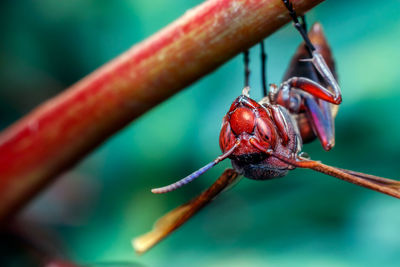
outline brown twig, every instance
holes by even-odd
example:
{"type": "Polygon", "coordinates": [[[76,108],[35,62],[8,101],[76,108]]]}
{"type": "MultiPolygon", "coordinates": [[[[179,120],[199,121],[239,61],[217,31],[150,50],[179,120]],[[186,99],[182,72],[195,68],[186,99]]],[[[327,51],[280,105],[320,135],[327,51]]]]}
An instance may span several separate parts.
{"type": "MultiPolygon", "coordinates": [[[[37,192],[54,177],[77,162],[85,155],[118,130],[148,110],[219,66],[237,54],[252,46],[289,21],[288,13],[280,0],[209,0],[188,12],[169,26],[137,45],[66,90],[56,97],[43,104],[0,134],[0,221],[15,212],[37,192]]],[[[292,0],[293,4],[300,14],[323,1],[321,0],[292,0]]]]}

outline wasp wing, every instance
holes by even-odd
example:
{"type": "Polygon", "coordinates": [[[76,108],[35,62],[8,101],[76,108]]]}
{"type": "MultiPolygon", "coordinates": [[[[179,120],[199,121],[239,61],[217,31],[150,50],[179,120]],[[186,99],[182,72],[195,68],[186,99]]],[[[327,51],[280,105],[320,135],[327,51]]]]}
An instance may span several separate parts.
{"type": "Polygon", "coordinates": [[[307,168],[312,169],[343,180],[361,186],[386,194],[400,199],[400,181],[389,179],[368,174],[366,174],[350,170],[343,169],[330,166],[317,161],[306,161],[308,166],[304,167],[307,168]]]}
{"type": "Polygon", "coordinates": [[[400,181],[390,179],[376,176],[359,172],[339,168],[327,165],[320,162],[303,158],[299,156],[295,159],[286,157],[277,153],[273,152],[268,152],[273,156],[295,167],[311,169],[320,172],[343,180],[351,183],[371,189],[400,199],[400,181]]]}
{"type": "Polygon", "coordinates": [[[352,171],[353,170],[339,169],[347,173],[358,177],[369,181],[376,184],[383,186],[389,187],[396,190],[400,191],[400,181],[390,179],[363,173],[352,171]]]}
{"type": "Polygon", "coordinates": [[[178,228],[191,218],[194,215],[228,187],[238,180],[239,174],[232,169],[227,169],[209,188],[188,202],[174,209],[166,214],[157,221],[151,231],[143,235],[136,238],[132,241],[133,246],[136,252],[140,254],[145,252],[165,238],[172,232],[178,228]]]}

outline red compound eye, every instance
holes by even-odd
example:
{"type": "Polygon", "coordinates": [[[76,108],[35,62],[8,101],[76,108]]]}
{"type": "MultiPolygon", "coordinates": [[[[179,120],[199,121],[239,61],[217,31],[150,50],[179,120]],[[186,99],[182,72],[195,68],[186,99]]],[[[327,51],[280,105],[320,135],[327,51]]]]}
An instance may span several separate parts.
{"type": "Polygon", "coordinates": [[[236,139],[232,131],[230,125],[228,120],[227,122],[227,116],[225,116],[223,120],[222,128],[221,129],[219,141],[220,147],[223,152],[225,152],[232,148],[232,147],[235,143],[236,139]]]}
{"type": "Polygon", "coordinates": [[[256,136],[258,137],[259,141],[265,145],[270,145],[268,146],[273,147],[275,146],[276,138],[275,132],[272,130],[273,128],[272,122],[270,121],[269,117],[258,117],[256,121],[256,136]]]}
{"type": "Polygon", "coordinates": [[[254,129],[255,125],[255,116],[254,112],[250,109],[245,107],[239,107],[231,114],[230,119],[230,125],[233,131],[236,135],[238,135],[242,133],[252,133],[254,129]]]}

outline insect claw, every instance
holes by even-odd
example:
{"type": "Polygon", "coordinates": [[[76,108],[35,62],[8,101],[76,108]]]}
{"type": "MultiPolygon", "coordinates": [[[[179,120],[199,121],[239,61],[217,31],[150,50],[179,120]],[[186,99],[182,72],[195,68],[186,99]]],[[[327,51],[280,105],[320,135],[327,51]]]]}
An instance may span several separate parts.
{"type": "Polygon", "coordinates": [[[267,149],[266,151],[266,155],[267,154],[271,156],[273,154],[274,150],[272,149],[267,149]]]}
{"type": "Polygon", "coordinates": [[[311,158],[308,153],[304,152],[301,152],[298,156],[298,157],[303,159],[310,160],[311,158]]]}
{"type": "Polygon", "coordinates": [[[313,62],[313,58],[305,58],[303,59],[299,59],[300,62],[313,62]]]}

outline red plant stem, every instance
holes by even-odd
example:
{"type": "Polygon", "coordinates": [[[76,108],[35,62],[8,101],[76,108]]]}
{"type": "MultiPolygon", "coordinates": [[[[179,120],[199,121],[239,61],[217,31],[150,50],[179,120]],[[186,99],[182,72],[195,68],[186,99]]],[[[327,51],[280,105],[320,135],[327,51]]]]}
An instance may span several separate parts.
{"type": "MultiPolygon", "coordinates": [[[[288,13],[280,0],[210,0],[187,12],[173,23],[151,37],[137,45],[69,88],[59,95],[43,104],[0,134],[0,220],[3,220],[15,212],[53,178],[70,167],[115,132],[154,106],[213,70],[237,54],[255,44],[289,21],[288,13]]],[[[321,0],[292,0],[298,13],[302,13],[323,1],[321,0]]]]}

